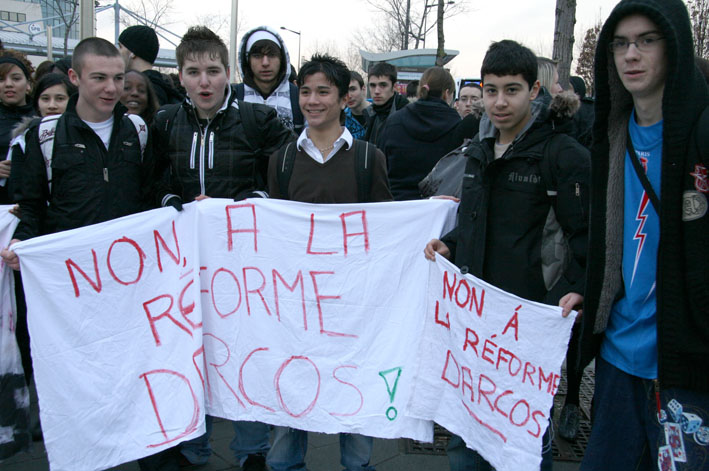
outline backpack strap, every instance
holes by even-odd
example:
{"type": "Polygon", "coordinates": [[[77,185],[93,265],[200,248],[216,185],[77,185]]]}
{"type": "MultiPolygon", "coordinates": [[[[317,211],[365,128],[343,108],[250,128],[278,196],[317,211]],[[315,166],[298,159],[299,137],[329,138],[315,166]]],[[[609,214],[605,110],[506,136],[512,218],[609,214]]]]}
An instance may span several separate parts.
{"type": "Polygon", "coordinates": [[[542,159],[540,163],[540,170],[543,184],[544,184],[548,196],[552,205],[556,202],[556,198],[558,190],[558,183],[552,170],[552,166],[560,152],[562,141],[562,134],[558,133],[554,133],[550,139],[545,144],[542,159]]]}
{"type": "Polygon", "coordinates": [[[304,117],[300,108],[299,101],[299,90],[297,86],[291,83],[289,85],[289,92],[290,96],[291,108],[293,118],[293,122],[294,126],[298,127],[302,127],[304,123],[304,117]]]}
{"type": "Polygon", "coordinates": [[[254,104],[239,100],[232,103],[237,105],[235,107],[240,110],[241,117],[244,128],[245,135],[250,147],[255,154],[261,153],[264,144],[263,139],[263,134],[260,130],[255,118],[254,104]]]}
{"type": "Polygon", "coordinates": [[[294,142],[290,142],[278,151],[277,158],[277,180],[281,199],[290,199],[288,187],[292,175],[297,149],[297,144],[294,142]]]}
{"type": "Polygon", "coordinates": [[[145,149],[147,145],[148,137],[148,131],[147,126],[145,122],[139,115],[135,114],[126,114],[133,124],[138,135],[140,145],[141,153],[141,161],[143,156],[145,149]]]}
{"type": "Polygon", "coordinates": [[[54,145],[54,140],[58,121],[61,115],[52,115],[43,118],[38,127],[38,132],[40,148],[45,162],[46,167],[47,179],[50,193],[51,193],[52,177],[52,161],[54,145]]]}
{"type": "Polygon", "coordinates": [[[233,89],[236,95],[236,99],[242,101],[244,100],[245,92],[245,84],[243,83],[239,83],[234,86],[233,89]]]}
{"type": "Polygon", "coordinates": [[[363,203],[371,201],[371,191],[373,176],[374,159],[376,147],[365,141],[354,139],[355,163],[355,174],[357,182],[358,202],[363,203]]]}

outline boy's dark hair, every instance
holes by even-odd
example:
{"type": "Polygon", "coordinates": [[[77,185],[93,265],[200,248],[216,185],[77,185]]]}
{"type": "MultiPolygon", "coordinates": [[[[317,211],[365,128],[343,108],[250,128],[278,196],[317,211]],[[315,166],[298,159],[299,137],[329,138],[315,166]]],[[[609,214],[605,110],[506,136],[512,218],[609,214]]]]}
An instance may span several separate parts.
{"type": "Polygon", "coordinates": [[[388,63],[384,62],[379,62],[374,65],[369,69],[368,74],[368,80],[373,76],[384,76],[388,77],[393,85],[397,82],[397,71],[396,67],[388,63]]]}
{"type": "Polygon", "coordinates": [[[464,82],[460,87],[459,91],[465,88],[472,88],[480,90],[482,93],[482,87],[479,83],[473,82],[464,82]]]}
{"type": "Polygon", "coordinates": [[[420,84],[419,80],[413,80],[407,85],[406,90],[406,97],[408,98],[417,97],[418,93],[419,85],[420,84]]]}
{"type": "Polygon", "coordinates": [[[259,54],[271,56],[277,56],[282,58],[282,51],[277,44],[270,40],[266,39],[262,39],[255,42],[249,50],[248,52],[249,56],[253,54],[259,54]]]}
{"type": "Polygon", "coordinates": [[[362,76],[358,72],[351,70],[350,73],[350,83],[352,80],[356,80],[360,87],[361,88],[365,87],[364,86],[364,80],[362,76]]]}
{"type": "Polygon", "coordinates": [[[520,74],[529,85],[530,90],[532,88],[537,79],[537,57],[530,49],[512,40],[503,40],[501,41],[492,43],[484,57],[481,69],[481,76],[484,80],[485,75],[491,74],[499,77],[520,74]]]}
{"type": "Polygon", "coordinates": [[[68,96],[70,97],[77,92],[77,87],[73,85],[66,75],[59,73],[45,73],[37,83],[33,93],[33,100],[32,100],[34,108],[38,115],[40,115],[38,104],[40,96],[45,90],[56,85],[64,85],[68,96]]]}
{"type": "Polygon", "coordinates": [[[120,57],[120,51],[111,43],[104,39],[96,37],[89,37],[79,42],[73,52],[71,67],[80,77],[83,66],[84,56],[90,54],[106,57],[120,57]]]}
{"type": "Polygon", "coordinates": [[[176,49],[176,57],[178,65],[178,70],[181,70],[186,60],[191,57],[193,58],[207,53],[210,59],[219,58],[220,62],[224,65],[225,70],[228,70],[229,65],[229,56],[227,48],[222,39],[208,28],[204,26],[193,26],[185,33],[176,49]]]}
{"type": "Polygon", "coordinates": [[[338,90],[338,97],[342,98],[347,94],[350,81],[350,72],[342,61],[326,54],[314,54],[310,60],[303,64],[298,74],[297,83],[298,87],[302,87],[305,81],[305,78],[319,72],[323,74],[329,82],[336,86],[338,90]]]}

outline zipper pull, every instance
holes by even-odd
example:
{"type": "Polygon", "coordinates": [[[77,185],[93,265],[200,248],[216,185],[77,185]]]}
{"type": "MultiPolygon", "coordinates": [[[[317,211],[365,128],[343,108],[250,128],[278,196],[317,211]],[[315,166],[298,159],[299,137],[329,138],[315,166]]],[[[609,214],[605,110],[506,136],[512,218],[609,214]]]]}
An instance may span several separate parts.
{"type": "Polygon", "coordinates": [[[105,182],[108,182],[109,180],[108,174],[108,170],[107,168],[103,168],[103,177],[105,182]]]}
{"type": "Polygon", "coordinates": [[[575,195],[576,197],[580,197],[580,185],[577,181],[577,183],[575,183],[575,195]]]}

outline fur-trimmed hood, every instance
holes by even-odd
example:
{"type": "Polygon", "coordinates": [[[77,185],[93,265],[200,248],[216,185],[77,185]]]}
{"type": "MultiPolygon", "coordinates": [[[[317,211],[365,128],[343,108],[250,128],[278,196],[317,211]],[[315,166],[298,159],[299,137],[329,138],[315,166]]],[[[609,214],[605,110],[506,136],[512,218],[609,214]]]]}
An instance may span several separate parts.
{"type": "Polygon", "coordinates": [[[14,139],[18,136],[24,133],[29,127],[36,119],[41,119],[34,116],[26,116],[13,128],[11,137],[14,139]]]}

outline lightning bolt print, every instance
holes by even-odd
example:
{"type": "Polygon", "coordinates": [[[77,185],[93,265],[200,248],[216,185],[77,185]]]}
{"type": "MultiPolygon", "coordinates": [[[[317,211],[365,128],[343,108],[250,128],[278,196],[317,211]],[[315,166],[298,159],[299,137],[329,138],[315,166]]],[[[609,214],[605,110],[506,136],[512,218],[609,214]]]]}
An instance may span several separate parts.
{"type": "MultiPolygon", "coordinates": [[[[643,231],[648,217],[645,211],[647,209],[649,201],[649,197],[645,191],[643,191],[642,196],[635,220],[639,222],[633,239],[638,241],[635,258],[632,276],[630,285],[632,286],[638,265],[646,239],[646,233],[643,231]]],[[[638,157],[646,174],[647,174],[647,167],[648,159],[639,155],[638,157]]]]}
{"type": "Polygon", "coordinates": [[[638,212],[635,219],[639,222],[633,239],[638,241],[635,258],[631,282],[631,286],[632,286],[641,254],[645,243],[646,234],[643,230],[648,216],[644,213],[648,206],[649,198],[647,194],[644,191],[643,193],[638,212]]]}

